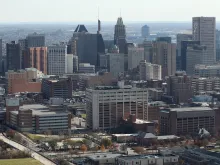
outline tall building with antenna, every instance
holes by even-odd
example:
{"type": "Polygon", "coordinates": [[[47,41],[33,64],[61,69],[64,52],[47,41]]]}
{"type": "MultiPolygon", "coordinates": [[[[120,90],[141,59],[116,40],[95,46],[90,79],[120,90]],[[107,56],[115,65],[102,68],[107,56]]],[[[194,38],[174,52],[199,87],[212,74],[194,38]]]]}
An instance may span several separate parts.
{"type": "Polygon", "coordinates": [[[122,17],[119,17],[115,26],[114,37],[114,44],[118,46],[119,48],[119,52],[121,53],[125,53],[126,51],[126,29],[124,23],[123,25],[123,21],[122,17]]]}

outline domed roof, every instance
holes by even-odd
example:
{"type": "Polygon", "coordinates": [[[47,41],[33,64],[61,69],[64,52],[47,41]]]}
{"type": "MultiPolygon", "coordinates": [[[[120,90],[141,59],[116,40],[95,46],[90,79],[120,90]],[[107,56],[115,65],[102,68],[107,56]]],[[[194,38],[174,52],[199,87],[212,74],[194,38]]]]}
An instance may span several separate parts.
{"type": "Polygon", "coordinates": [[[119,49],[117,45],[112,45],[109,50],[109,53],[118,53],[119,51],[119,49]]]}

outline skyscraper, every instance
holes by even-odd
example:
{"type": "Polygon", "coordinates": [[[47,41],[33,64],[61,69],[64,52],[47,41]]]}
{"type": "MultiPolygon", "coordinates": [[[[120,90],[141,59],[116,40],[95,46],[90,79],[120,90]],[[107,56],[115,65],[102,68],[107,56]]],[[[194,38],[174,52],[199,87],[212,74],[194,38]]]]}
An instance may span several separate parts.
{"type": "Polygon", "coordinates": [[[27,46],[30,47],[44,47],[45,45],[45,35],[43,34],[32,33],[34,34],[29,34],[26,38],[27,42],[27,46]]]}
{"type": "Polygon", "coordinates": [[[220,61],[220,31],[218,30],[216,30],[216,61],[220,61]]]}
{"type": "Polygon", "coordinates": [[[78,25],[76,29],[73,34],[73,36],[69,42],[71,49],[70,53],[78,56],[79,62],[80,63],[89,63],[93,65],[98,66],[98,53],[104,53],[105,51],[105,47],[103,39],[101,34],[99,33],[95,34],[89,33],[84,25],[78,25]]]}
{"type": "Polygon", "coordinates": [[[30,67],[36,68],[37,69],[41,71],[45,74],[47,74],[47,47],[31,47],[33,48],[29,48],[29,50],[28,54],[30,58],[29,64],[30,62],[30,67]]]}
{"type": "Polygon", "coordinates": [[[149,26],[145,25],[141,28],[141,34],[143,38],[149,37],[150,33],[150,30],[149,26]]]}
{"type": "Polygon", "coordinates": [[[7,70],[17,70],[21,69],[21,53],[20,44],[17,43],[16,45],[15,41],[10,42],[12,43],[7,43],[6,46],[6,54],[7,58],[6,56],[7,64],[7,70]]]}
{"type": "Polygon", "coordinates": [[[162,66],[162,78],[166,77],[164,76],[169,76],[175,74],[176,70],[176,44],[172,43],[164,42],[159,42],[157,41],[153,43],[153,52],[152,63],[157,64],[162,66]]]}
{"type": "Polygon", "coordinates": [[[196,41],[200,41],[200,44],[206,46],[207,50],[205,55],[204,53],[203,62],[202,64],[213,64],[216,60],[216,21],[215,17],[194,17],[193,20],[192,28],[193,30],[193,40],[196,41]]]}
{"type": "Polygon", "coordinates": [[[58,45],[49,46],[48,49],[48,74],[51,75],[61,75],[65,74],[65,66],[67,50],[67,46],[64,44],[62,43],[58,45]]]}
{"type": "Polygon", "coordinates": [[[121,53],[125,53],[126,51],[126,29],[124,24],[123,23],[122,17],[119,17],[117,21],[117,24],[115,25],[114,38],[114,44],[118,46],[119,48],[119,52],[121,53]]]}
{"type": "Polygon", "coordinates": [[[128,47],[128,69],[131,70],[138,67],[138,66],[140,62],[140,61],[144,60],[144,48],[134,47],[136,46],[132,46],[128,47]]]}

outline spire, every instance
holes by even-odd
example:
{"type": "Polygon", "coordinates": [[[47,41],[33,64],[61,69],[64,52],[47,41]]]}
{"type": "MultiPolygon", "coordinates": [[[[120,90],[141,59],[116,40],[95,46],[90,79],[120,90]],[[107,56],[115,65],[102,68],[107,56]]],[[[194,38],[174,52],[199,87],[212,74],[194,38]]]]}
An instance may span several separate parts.
{"type": "Polygon", "coordinates": [[[99,34],[101,30],[101,22],[99,18],[99,5],[98,7],[98,29],[97,33],[99,34]]]}

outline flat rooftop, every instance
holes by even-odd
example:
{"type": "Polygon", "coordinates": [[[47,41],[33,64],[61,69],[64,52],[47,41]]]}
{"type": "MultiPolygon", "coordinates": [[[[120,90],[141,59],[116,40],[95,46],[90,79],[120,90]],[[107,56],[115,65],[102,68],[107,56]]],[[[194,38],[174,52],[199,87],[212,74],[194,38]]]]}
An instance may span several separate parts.
{"type": "Polygon", "coordinates": [[[163,157],[176,156],[171,154],[172,155],[165,155],[157,154],[153,154],[151,155],[142,155],[128,156],[124,156],[119,158],[122,159],[126,160],[141,159],[150,159],[154,158],[155,159],[163,157]]]}
{"type": "Polygon", "coordinates": [[[115,158],[121,156],[121,154],[93,154],[95,155],[87,156],[87,158],[94,160],[104,159],[115,158]]]}
{"type": "Polygon", "coordinates": [[[170,111],[182,112],[197,111],[213,111],[213,109],[209,107],[186,107],[182,108],[171,108],[170,111]]]}

